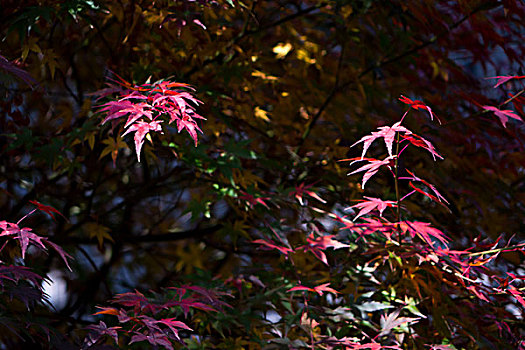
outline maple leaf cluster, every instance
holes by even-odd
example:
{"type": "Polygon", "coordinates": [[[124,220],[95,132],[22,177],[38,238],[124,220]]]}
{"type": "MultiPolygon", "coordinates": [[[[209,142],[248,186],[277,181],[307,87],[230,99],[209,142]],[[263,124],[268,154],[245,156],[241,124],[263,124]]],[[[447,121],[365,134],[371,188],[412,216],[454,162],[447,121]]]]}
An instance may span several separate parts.
{"type": "Polygon", "coordinates": [[[193,331],[188,325],[174,317],[158,317],[162,313],[167,313],[171,315],[182,313],[183,317],[187,319],[190,312],[197,310],[209,312],[222,312],[224,307],[231,308],[231,306],[220,299],[230,294],[224,292],[212,290],[197,286],[184,285],[180,287],[170,287],[161,295],[156,294],[151,297],[147,297],[139,291],[117,294],[111,302],[120,305],[120,308],[112,307],[99,307],[100,311],[94,315],[115,315],[122,326],[107,327],[106,323],[101,321],[96,325],[86,327],[91,331],[83,342],[86,349],[104,341],[107,336],[111,337],[118,346],[119,332],[131,337],[129,344],[146,341],[152,346],[159,346],[169,350],[173,350],[173,342],[184,343],[179,334],[180,330],[193,331]],[[171,298],[165,299],[171,293],[171,298]]]}
{"type": "MultiPolygon", "coordinates": [[[[507,278],[493,276],[486,265],[504,251],[523,251],[523,244],[510,246],[510,241],[505,247],[497,248],[499,239],[493,244],[479,244],[466,250],[453,250],[449,248],[450,239],[445,233],[428,223],[401,219],[401,202],[416,192],[447,208],[448,202],[433,184],[419,177],[408,169],[402,169],[411,176],[398,176],[399,168],[398,158],[409,144],[428,150],[434,158],[442,158],[429,141],[400,125],[405,118],[408,112],[403,115],[402,119],[391,127],[380,127],[378,131],[364,137],[354,144],[363,143],[363,151],[361,157],[344,160],[360,161],[365,160],[369,163],[353,171],[349,175],[364,171],[362,186],[384,165],[389,168],[396,184],[396,201],[385,201],[379,198],[364,196],[365,200],[346,209],[361,209],[354,220],[377,210],[381,218],[386,207],[394,207],[398,209],[396,222],[380,221],[372,217],[364,219],[365,223],[355,224],[335,215],[331,216],[345,225],[342,229],[347,229],[363,237],[367,235],[383,235],[390,243],[393,236],[399,237],[396,244],[402,246],[405,251],[400,255],[404,259],[416,257],[419,265],[429,262],[452,280],[453,285],[458,286],[482,301],[489,303],[501,302],[502,296],[512,296],[520,305],[525,306],[523,289],[516,288],[525,278],[511,273],[507,278]],[[364,157],[372,142],[379,138],[383,138],[389,155],[383,160],[364,157]],[[402,197],[397,189],[399,180],[408,180],[411,191],[402,197]],[[415,182],[424,185],[429,191],[416,187],[415,182]],[[399,145],[408,140],[408,144],[399,151],[399,145]],[[394,141],[397,145],[396,154],[392,152],[394,141]],[[496,283],[487,283],[483,282],[495,278],[496,283]],[[423,244],[415,241],[416,236],[423,244]],[[482,251],[472,252],[476,249],[482,251]]],[[[482,106],[485,110],[494,112],[505,128],[509,117],[522,121],[514,112],[490,106],[482,106]]],[[[432,120],[434,115],[430,107],[418,100],[414,101],[403,96],[400,100],[414,109],[424,109],[428,111],[432,120]]],[[[400,313],[396,312],[388,316],[383,316],[380,321],[384,328],[378,337],[391,328],[387,324],[397,324],[395,320],[400,313]]],[[[520,75],[511,77],[500,77],[497,86],[512,79],[521,79],[520,75]]],[[[292,290],[301,290],[318,291],[300,286],[292,290]]],[[[418,319],[400,318],[403,322],[413,322],[418,319]]],[[[362,347],[356,344],[355,349],[362,347]]]]}
{"type": "Polygon", "coordinates": [[[195,107],[202,103],[190,93],[195,90],[187,84],[168,81],[163,81],[151,84],[134,85],[117,76],[116,84],[110,83],[108,88],[101,90],[97,93],[101,98],[116,92],[120,95],[117,99],[101,105],[98,112],[106,115],[101,124],[104,124],[111,121],[113,128],[120,123],[120,119],[127,117],[123,127],[125,130],[121,137],[133,132],[137,159],[140,163],[141,150],[146,138],[153,132],[163,133],[162,123],[166,121],[168,125],[175,123],[178,133],[185,129],[197,146],[198,139],[197,132],[202,132],[197,123],[196,119],[206,119],[195,112],[195,107]]]}
{"type": "Polygon", "coordinates": [[[35,272],[28,266],[24,266],[28,249],[32,246],[41,251],[48,252],[48,248],[52,248],[62,259],[69,270],[72,271],[67,259],[73,259],[63,248],[52,242],[46,237],[41,236],[33,232],[31,228],[19,226],[20,222],[32,214],[37,210],[44,212],[54,219],[53,212],[63,216],[59,211],[52,207],[33,200],[29,202],[38,206],[38,207],[23,217],[16,223],[9,222],[5,220],[0,221],[0,238],[3,242],[0,248],[0,254],[7,247],[9,243],[14,241],[19,245],[21,252],[21,260],[9,264],[4,261],[0,260],[0,286],[3,292],[9,295],[11,299],[15,297],[24,303],[28,309],[38,303],[44,303],[48,302],[42,283],[45,279],[39,274],[35,272]]]}
{"type": "MultiPolygon", "coordinates": [[[[17,223],[13,223],[2,220],[0,223],[0,237],[4,237],[18,241],[20,246],[22,259],[24,259],[27,251],[30,244],[44,251],[48,251],[48,246],[57,252],[63,260],[67,267],[71,270],[67,260],[72,257],[67,253],[58,245],[50,241],[45,237],[43,237],[33,232],[31,228],[21,227],[17,223]]],[[[1,248],[5,247],[5,245],[1,248]]]]}

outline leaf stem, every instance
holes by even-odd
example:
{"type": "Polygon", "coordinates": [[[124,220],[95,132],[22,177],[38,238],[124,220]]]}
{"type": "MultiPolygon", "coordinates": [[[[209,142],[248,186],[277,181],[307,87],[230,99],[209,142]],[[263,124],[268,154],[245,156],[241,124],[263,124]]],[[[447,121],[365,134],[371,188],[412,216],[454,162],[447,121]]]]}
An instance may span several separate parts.
{"type": "Polygon", "coordinates": [[[508,247],[504,247],[490,250],[478,252],[476,252],[468,254],[468,256],[474,256],[488,254],[500,252],[508,250],[511,251],[513,251],[513,249],[525,247],[525,243],[521,243],[513,246],[508,247]]]}
{"type": "Polygon", "coordinates": [[[394,176],[395,188],[396,199],[397,205],[396,203],[397,209],[397,218],[396,222],[398,223],[397,231],[398,229],[398,243],[401,244],[401,230],[399,226],[399,222],[401,221],[400,200],[399,186],[398,181],[399,183],[399,177],[398,173],[399,165],[399,146],[400,144],[399,137],[400,139],[399,132],[396,135],[396,151],[395,166],[394,164],[395,170],[394,176]]]}

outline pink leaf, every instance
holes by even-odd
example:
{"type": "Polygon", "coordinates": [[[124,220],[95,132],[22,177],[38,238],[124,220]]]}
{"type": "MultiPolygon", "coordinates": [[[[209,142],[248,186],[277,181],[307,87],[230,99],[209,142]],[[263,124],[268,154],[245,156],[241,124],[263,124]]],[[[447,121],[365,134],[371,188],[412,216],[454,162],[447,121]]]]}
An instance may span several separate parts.
{"type": "Polygon", "coordinates": [[[447,246],[448,239],[443,232],[435,228],[431,227],[429,223],[420,222],[414,221],[415,222],[408,221],[400,222],[400,226],[403,232],[407,232],[407,230],[412,237],[418,236],[429,245],[433,247],[433,243],[430,237],[433,237],[439,240],[443,245],[447,246]]]}
{"type": "Polygon", "coordinates": [[[366,214],[370,212],[375,209],[379,210],[381,217],[384,210],[388,207],[397,207],[396,203],[393,201],[384,201],[378,198],[364,196],[368,200],[361,200],[362,202],[352,206],[346,209],[353,208],[361,209],[357,216],[354,219],[354,221],[361,216],[366,214]]]}
{"type": "Polygon", "coordinates": [[[111,120],[119,118],[129,113],[124,111],[129,108],[132,108],[133,104],[132,102],[125,100],[127,101],[111,101],[102,105],[103,108],[100,109],[99,112],[107,112],[107,116],[105,118],[102,123],[103,124],[111,120]]]}
{"type": "MultiPolygon", "coordinates": [[[[447,200],[438,192],[434,185],[433,185],[425,180],[418,177],[414,173],[407,169],[406,168],[407,172],[412,176],[410,177],[400,177],[400,179],[409,179],[415,181],[421,182],[432,190],[436,196],[437,197],[434,197],[426,193],[423,193],[436,201],[442,201],[448,204],[449,204],[447,200]]],[[[410,185],[414,188],[415,188],[418,192],[422,190],[416,189],[414,185],[410,185]]]]}
{"type": "Polygon", "coordinates": [[[482,290],[475,285],[472,285],[467,287],[467,290],[471,291],[475,295],[480,299],[486,301],[486,302],[490,302],[488,298],[485,295],[482,290]]]}
{"type": "Polygon", "coordinates": [[[193,23],[197,24],[199,26],[203,29],[206,30],[206,26],[203,24],[202,23],[202,22],[197,19],[193,19],[193,23]]]}
{"type": "Polygon", "coordinates": [[[324,292],[339,293],[339,292],[330,287],[327,287],[331,284],[329,283],[324,283],[326,284],[319,285],[313,288],[310,288],[305,286],[299,285],[288,290],[288,292],[297,291],[307,291],[314,292],[322,296],[324,292]]]}
{"type": "Polygon", "coordinates": [[[267,197],[255,197],[255,196],[245,192],[241,191],[242,194],[243,192],[243,195],[238,197],[238,199],[243,200],[247,202],[250,208],[253,208],[253,206],[258,204],[262,205],[268,209],[269,209],[269,207],[264,200],[268,200],[271,198],[267,197]]]}
{"type": "Polygon", "coordinates": [[[403,132],[407,134],[411,134],[411,131],[400,125],[401,121],[396,123],[390,127],[389,126],[379,127],[377,132],[373,132],[369,135],[365,136],[351,146],[352,147],[356,145],[361,142],[363,142],[363,151],[361,157],[362,160],[363,158],[373,141],[379,138],[383,138],[388,151],[389,156],[392,157],[392,148],[393,142],[395,138],[396,132],[403,132]]]}
{"type": "Polygon", "coordinates": [[[68,259],[73,259],[73,257],[67,253],[58,245],[50,241],[46,241],[46,243],[52,247],[60,256],[66,265],[69,270],[72,271],[72,270],[68,262],[68,259]]]}
{"type": "Polygon", "coordinates": [[[201,130],[193,119],[187,116],[186,115],[183,119],[179,119],[177,120],[177,124],[178,132],[185,128],[190,135],[194,142],[196,147],[198,142],[197,135],[197,130],[202,133],[202,131],[201,130]]]}
{"type": "Polygon", "coordinates": [[[496,107],[490,106],[486,106],[486,105],[482,107],[486,110],[492,111],[500,120],[500,121],[505,128],[508,120],[508,117],[518,120],[523,121],[520,117],[511,110],[501,110],[496,107]]]}
{"type": "Polygon", "coordinates": [[[290,195],[292,195],[298,200],[301,205],[304,205],[303,200],[303,195],[306,195],[305,194],[322,202],[322,203],[326,203],[327,202],[314,192],[307,189],[312,188],[313,184],[307,185],[306,186],[304,182],[297,186],[296,186],[294,191],[290,192],[290,195]]]}
{"type": "Polygon", "coordinates": [[[148,107],[151,108],[150,104],[144,103],[136,103],[134,104],[128,108],[121,110],[121,112],[125,112],[130,114],[126,123],[124,127],[126,128],[137,120],[143,116],[145,116],[151,120],[153,118],[151,110],[144,109],[148,107]]]}
{"type": "Polygon", "coordinates": [[[315,287],[314,286],[314,291],[320,295],[323,295],[323,292],[330,292],[336,294],[340,293],[334,289],[330,287],[329,288],[330,283],[326,283],[315,287]]]}
{"type": "Polygon", "coordinates": [[[27,250],[30,243],[36,246],[42,250],[47,251],[47,247],[45,245],[51,246],[61,256],[65,263],[67,267],[71,270],[68,263],[67,259],[72,257],[64,251],[57,245],[47,240],[47,238],[38,235],[32,232],[31,228],[21,228],[16,224],[3,221],[0,224],[0,236],[15,236],[14,239],[18,240],[20,244],[21,250],[22,259],[24,259],[27,250]]]}
{"type": "Polygon", "coordinates": [[[431,346],[430,350],[455,350],[456,348],[450,345],[443,344],[441,345],[429,345],[431,346]]]}
{"type": "Polygon", "coordinates": [[[140,151],[143,144],[143,140],[149,131],[161,131],[160,123],[163,116],[167,115],[169,124],[176,122],[179,133],[185,128],[197,147],[197,132],[202,132],[195,120],[205,118],[197,114],[194,108],[188,101],[196,105],[202,103],[189,92],[171,89],[184,88],[194,90],[186,84],[166,81],[154,84],[145,84],[138,86],[134,86],[117,76],[116,84],[122,85],[125,89],[112,87],[101,93],[106,96],[114,92],[121,92],[121,98],[116,101],[111,101],[100,106],[99,112],[107,114],[101,124],[129,115],[123,128],[128,128],[122,136],[135,130],[135,141],[137,158],[140,163],[140,151]]]}
{"type": "Polygon", "coordinates": [[[279,246],[274,243],[271,241],[266,241],[262,239],[258,239],[258,240],[253,241],[253,243],[261,244],[271,249],[275,249],[279,251],[283,254],[287,256],[288,254],[292,252],[292,249],[285,247],[279,246]]]}
{"type": "Polygon", "coordinates": [[[366,158],[356,160],[350,164],[352,164],[357,161],[366,160],[370,162],[370,163],[363,166],[355,170],[347,175],[351,175],[366,170],[365,174],[363,177],[362,188],[364,189],[366,182],[378,171],[381,166],[385,165],[389,166],[391,160],[395,158],[390,156],[382,160],[366,158]]]}
{"type": "Polygon", "coordinates": [[[135,131],[134,139],[136,148],[136,152],[138,161],[140,162],[140,154],[142,146],[144,142],[144,138],[148,133],[150,131],[162,131],[160,124],[163,121],[152,121],[148,123],[146,122],[139,121],[135,124],[130,126],[122,136],[124,136],[130,132],[135,131]]]}
{"type": "Polygon", "coordinates": [[[508,291],[509,293],[516,298],[516,299],[525,309],[525,299],[522,297],[523,293],[519,290],[517,290],[514,286],[510,285],[508,291]]]}
{"type": "Polygon", "coordinates": [[[492,77],[488,77],[484,79],[498,79],[496,85],[493,87],[496,88],[502,84],[503,84],[513,79],[524,79],[525,77],[525,76],[496,76],[492,77]]]}
{"type": "Polygon", "coordinates": [[[317,249],[326,250],[324,249],[331,248],[338,249],[343,248],[350,247],[350,245],[342,243],[332,238],[336,236],[334,235],[326,235],[315,238],[314,237],[313,232],[307,239],[308,244],[310,247],[314,247],[317,249]]]}

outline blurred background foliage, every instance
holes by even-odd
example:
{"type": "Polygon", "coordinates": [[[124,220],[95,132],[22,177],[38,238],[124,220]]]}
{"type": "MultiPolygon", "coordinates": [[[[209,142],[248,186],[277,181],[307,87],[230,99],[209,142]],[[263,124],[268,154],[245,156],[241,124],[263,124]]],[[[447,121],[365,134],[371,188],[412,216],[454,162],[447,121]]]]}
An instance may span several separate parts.
{"type": "MultiPolygon", "coordinates": [[[[348,147],[372,129],[398,121],[408,107],[397,100],[402,94],[430,105],[442,124],[429,122],[426,111],[411,111],[405,126],[432,141],[445,160],[435,162],[424,152],[409,149],[401,161],[419,176],[433,183],[450,203],[450,211],[422,197],[404,203],[406,218],[433,223],[452,239],[452,249],[464,250],[476,242],[523,239],[525,200],[524,123],[512,120],[504,128],[494,115],[482,112],[482,105],[497,106],[523,89],[523,80],[512,80],[494,89],[496,81],[485,77],[523,74],[525,6],[519,1],[373,1],[369,0],[241,1],[151,1],[131,0],[17,1],[3,0],[0,6],[0,54],[35,79],[24,81],[1,69],[0,134],[0,205],[3,219],[15,223],[32,208],[28,200],[37,200],[58,209],[68,220],[37,214],[23,222],[73,254],[71,274],[56,257],[35,255],[30,262],[54,281],[47,290],[56,309],[42,306],[32,314],[54,330],[50,348],[80,343],[98,305],[106,305],[115,294],[137,290],[145,293],[188,283],[230,291],[224,301],[234,307],[221,313],[196,312],[186,318],[195,332],[186,334],[188,349],[301,348],[331,336],[365,342],[363,335],[381,332],[380,316],[402,305],[412,317],[426,316],[420,322],[383,337],[385,346],[399,342],[405,348],[423,348],[425,344],[453,344],[457,348],[516,348],[523,335],[523,308],[516,300],[490,304],[451,292],[435,270],[403,259],[374,234],[366,242],[341,228],[328,214],[351,215],[342,211],[364,195],[395,201],[394,184],[382,169],[363,191],[358,176],[347,177],[348,163],[337,160],[360,156],[361,149],[348,147]],[[166,79],[192,85],[203,104],[196,109],[204,118],[197,148],[189,136],[170,127],[146,141],[138,164],[131,135],[123,137],[110,125],[100,126],[104,116],[95,112],[104,101],[93,96],[117,75],[136,85],[166,79]],[[327,252],[329,267],[309,252],[294,252],[293,264],[276,250],[264,250],[252,240],[267,239],[300,247],[312,231],[336,234],[351,247],[327,252]],[[304,302],[285,292],[299,282],[311,286],[329,282],[340,294],[314,295],[307,315],[304,302]],[[301,185],[316,193],[323,201],[301,191],[301,185]]],[[[522,252],[502,253],[490,269],[524,275],[522,252]]],[[[34,326],[19,338],[0,336],[7,349],[34,345],[46,337],[34,326]]],[[[1,319],[23,312],[23,307],[7,304],[0,308],[1,319]]],[[[507,105],[523,118],[523,97],[507,105]]],[[[381,145],[371,148],[367,155],[377,158],[387,153],[381,145]]],[[[394,219],[393,211],[385,211],[385,218],[394,219]]],[[[313,347],[328,348],[326,341],[313,347]]]]}

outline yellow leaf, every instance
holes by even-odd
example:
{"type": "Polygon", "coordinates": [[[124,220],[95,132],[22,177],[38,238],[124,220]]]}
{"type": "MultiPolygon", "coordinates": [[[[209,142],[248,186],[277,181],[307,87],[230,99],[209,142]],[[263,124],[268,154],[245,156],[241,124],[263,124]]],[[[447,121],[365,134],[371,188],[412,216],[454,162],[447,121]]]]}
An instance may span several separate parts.
{"type": "Polygon", "coordinates": [[[77,138],[75,138],[70,144],[69,146],[71,147],[73,146],[81,143],[81,140],[77,138]]]}
{"type": "Polygon", "coordinates": [[[59,56],[50,49],[51,50],[46,50],[42,58],[42,64],[46,65],[49,67],[51,74],[51,78],[54,79],[54,75],[57,67],[58,67],[58,62],[57,60],[59,56]]]}
{"type": "Polygon", "coordinates": [[[83,117],[88,115],[92,108],[91,103],[92,102],[91,99],[85,99],[83,103],[79,112],[79,117],[83,117]]]}
{"type": "Polygon", "coordinates": [[[102,141],[102,143],[107,145],[103,150],[99,158],[100,159],[107,155],[107,154],[111,154],[113,161],[114,166],[118,155],[118,151],[122,148],[128,148],[127,144],[121,139],[120,134],[116,139],[110,138],[108,138],[102,141]]]}
{"type": "Polygon", "coordinates": [[[262,119],[267,122],[270,122],[270,120],[268,117],[268,112],[262,109],[258,106],[255,109],[254,113],[256,117],[262,119]]]}
{"type": "Polygon", "coordinates": [[[177,262],[175,266],[176,271],[180,271],[184,269],[184,273],[188,274],[193,272],[195,268],[200,269],[204,269],[204,262],[205,254],[204,250],[205,246],[202,244],[190,243],[186,246],[179,245],[176,249],[175,254],[177,258],[177,262]]]}
{"type": "Polygon", "coordinates": [[[28,41],[23,47],[22,52],[22,60],[25,61],[30,51],[38,53],[40,53],[42,52],[40,48],[37,44],[37,38],[33,37],[31,37],[28,41]]]}
{"type": "Polygon", "coordinates": [[[278,79],[278,78],[274,76],[268,75],[266,73],[256,70],[250,74],[255,77],[257,77],[261,78],[265,80],[268,80],[273,81],[278,79]]]}
{"type": "Polygon", "coordinates": [[[88,144],[91,150],[93,150],[95,141],[95,136],[96,132],[92,132],[87,135],[88,144]]]}
{"type": "Polygon", "coordinates": [[[291,51],[292,47],[293,46],[289,43],[280,43],[273,48],[273,52],[276,54],[276,58],[278,59],[282,59],[283,58],[291,51]]]}
{"type": "Polygon", "coordinates": [[[297,57],[298,59],[310,64],[313,64],[317,61],[313,58],[311,58],[309,52],[303,49],[299,49],[298,51],[297,49],[297,57]]]}
{"type": "Polygon", "coordinates": [[[84,230],[88,232],[90,238],[97,238],[98,243],[99,247],[102,247],[104,240],[105,239],[114,242],[113,238],[111,237],[109,233],[110,229],[109,228],[94,222],[91,222],[84,224],[84,230]]]}

